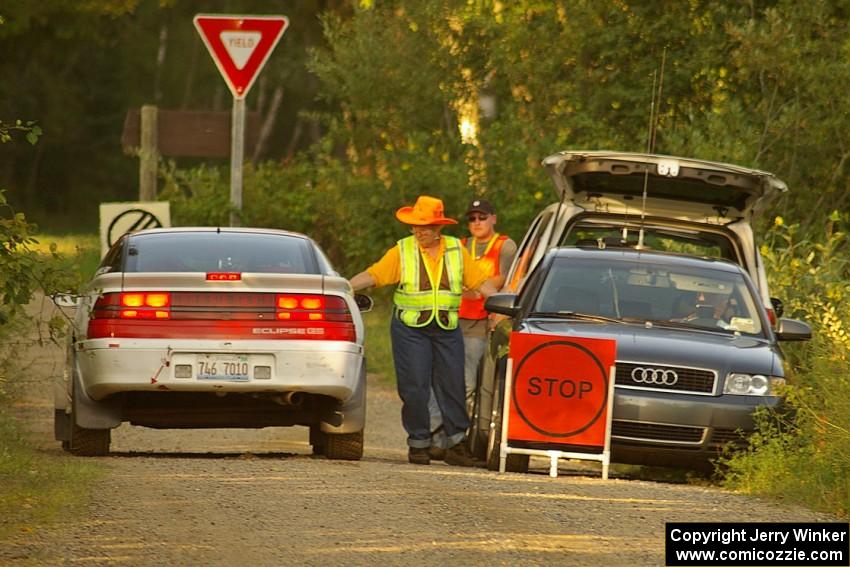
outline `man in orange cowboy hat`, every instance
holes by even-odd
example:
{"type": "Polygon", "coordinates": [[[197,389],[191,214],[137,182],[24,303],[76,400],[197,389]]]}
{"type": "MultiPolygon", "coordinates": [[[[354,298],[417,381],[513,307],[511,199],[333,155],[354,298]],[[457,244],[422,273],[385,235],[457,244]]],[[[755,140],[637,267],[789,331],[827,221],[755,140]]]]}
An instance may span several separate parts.
{"type": "Polygon", "coordinates": [[[459,239],[441,234],[442,227],[458,222],[445,216],[441,199],[423,195],[418,198],[414,206],[401,207],[396,213],[397,219],[410,226],[413,234],[400,240],[376,263],[350,280],[353,290],[397,284],[391,328],[392,346],[399,394],[402,400],[402,423],[408,435],[409,461],[415,464],[430,464],[431,435],[428,399],[432,387],[443,418],[443,424],[448,440],[445,462],[452,465],[471,466],[476,464],[464,442],[469,421],[465,403],[463,335],[458,325],[460,303],[464,289],[478,290],[485,298],[498,290],[477,265],[459,239]]]}

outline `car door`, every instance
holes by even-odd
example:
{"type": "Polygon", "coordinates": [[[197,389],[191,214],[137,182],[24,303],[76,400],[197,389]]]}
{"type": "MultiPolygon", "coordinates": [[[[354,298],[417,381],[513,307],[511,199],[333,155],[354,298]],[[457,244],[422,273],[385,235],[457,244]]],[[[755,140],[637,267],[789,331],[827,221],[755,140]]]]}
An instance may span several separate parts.
{"type": "Polygon", "coordinates": [[[526,233],[517,251],[506,279],[505,290],[512,293],[518,293],[527,276],[547,250],[552,235],[554,218],[557,211],[557,203],[549,206],[534,219],[526,233]]]}

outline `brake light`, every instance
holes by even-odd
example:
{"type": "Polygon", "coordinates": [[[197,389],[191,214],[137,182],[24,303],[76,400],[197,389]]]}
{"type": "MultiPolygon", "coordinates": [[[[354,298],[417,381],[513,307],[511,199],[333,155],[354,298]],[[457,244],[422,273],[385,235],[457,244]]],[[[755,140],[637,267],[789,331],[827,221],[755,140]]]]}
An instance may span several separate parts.
{"type": "Polygon", "coordinates": [[[773,327],[775,327],[777,323],[777,318],[775,312],[772,308],[768,308],[766,309],[770,325],[773,327]]]}
{"type": "Polygon", "coordinates": [[[206,281],[241,281],[241,273],[227,272],[211,272],[206,274],[206,281]]]}
{"type": "MultiPolygon", "coordinates": [[[[325,320],[325,312],[328,299],[342,301],[342,306],[347,312],[347,307],[341,298],[328,298],[322,295],[279,294],[276,301],[277,309],[276,315],[278,320],[301,321],[312,321],[325,320]]],[[[338,310],[340,308],[339,304],[335,304],[334,308],[338,310]]]]}
{"type": "Polygon", "coordinates": [[[275,302],[278,325],[255,327],[252,332],[261,338],[296,339],[356,341],[356,332],[351,313],[343,297],[312,294],[278,294],[275,302]]]}
{"type": "Polygon", "coordinates": [[[100,297],[95,304],[93,312],[93,318],[100,319],[120,318],[137,319],[165,319],[170,318],[171,294],[167,292],[123,292],[121,293],[107,293],[100,297]]]}
{"type": "Polygon", "coordinates": [[[120,318],[131,319],[166,319],[170,318],[170,312],[158,310],[122,310],[118,313],[120,318]]]}
{"type": "Polygon", "coordinates": [[[160,308],[167,307],[170,303],[170,294],[166,293],[145,293],[144,305],[155,308],[160,308]]]}
{"type": "Polygon", "coordinates": [[[144,305],[144,294],[125,293],[120,295],[120,301],[121,305],[128,307],[139,307],[144,305]]]}
{"type": "Polygon", "coordinates": [[[220,339],[315,340],[356,341],[356,331],[352,316],[344,297],[316,294],[270,294],[250,292],[123,292],[105,294],[96,301],[89,324],[88,337],[220,339]]]}

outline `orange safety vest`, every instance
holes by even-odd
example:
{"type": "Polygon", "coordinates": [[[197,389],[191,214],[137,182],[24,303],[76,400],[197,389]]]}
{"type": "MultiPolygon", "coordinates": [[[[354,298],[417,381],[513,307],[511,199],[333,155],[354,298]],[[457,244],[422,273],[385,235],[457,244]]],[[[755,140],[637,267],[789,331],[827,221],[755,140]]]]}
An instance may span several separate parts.
{"type": "MultiPolygon", "coordinates": [[[[470,244],[470,254],[475,262],[486,275],[490,278],[500,273],[499,263],[501,248],[508,237],[497,233],[490,240],[484,252],[480,257],[475,255],[475,238],[464,238],[462,242],[464,246],[470,244]]],[[[484,297],[473,300],[463,299],[460,306],[459,315],[460,318],[478,320],[487,318],[488,313],[484,308],[484,297]]]]}

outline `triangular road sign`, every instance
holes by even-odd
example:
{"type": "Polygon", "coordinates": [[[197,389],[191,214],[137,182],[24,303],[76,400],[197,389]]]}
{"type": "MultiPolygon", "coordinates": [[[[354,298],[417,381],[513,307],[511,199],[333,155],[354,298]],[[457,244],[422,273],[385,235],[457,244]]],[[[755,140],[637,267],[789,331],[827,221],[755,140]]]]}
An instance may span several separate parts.
{"type": "Polygon", "coordinates": [[[288,26],[288,19],[284,16],[252,16],[197,14],[194,19],[194,24],[218,68],[236,99],[244,98],[247,94],[268,58],[288,26]]]}

